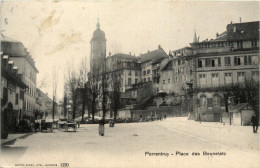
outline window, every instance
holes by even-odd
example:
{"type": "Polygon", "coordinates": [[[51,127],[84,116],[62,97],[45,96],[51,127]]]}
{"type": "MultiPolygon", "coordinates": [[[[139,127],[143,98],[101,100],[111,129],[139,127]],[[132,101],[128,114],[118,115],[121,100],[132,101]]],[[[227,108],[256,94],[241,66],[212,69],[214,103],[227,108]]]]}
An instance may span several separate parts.
{"type": "Polygon", "coordinates": [[[182,76],[180,76],[179,79],[180,82],[182,82],[182,76]]]}
{"type": "Polygon", "coordinates": [[[205,95],[201,95],[203,96],[200,96],[200,106],[203,107],[207,107],[207,99],[205,95]]]}
{"type": "Polygon", "coordinates": [[[255,81],[259,81],[259,71],[252,71],[252,79],[255,81]]]}
{"type": "Polygon", "coordinates": [[[146,71],[143,71],[143,75],[146,75],[146,71]]]}
{"type": "Polygon", "coordinates": [[[183,58],[182,60],[182,64],[185,64],[185,60],[183,58]]]}
{"type": "Polygon", "coordinates": [[[131,82],[131,78],[128,78],[128,85],[129,85],[133,84],[131,82]]]}
{"type": "Polygon", "coordinates": [[[148,81],[150,81],[150,77],[148,77],[148,81]]]}
{"type": "Polygon", "coordinates": [[[175,78],[176,82],[178,82],[178,77],[175,78]]]}
{"type": "Polygon", "coordinates": [[[178,65],[181,65],[181,60],[178,60],[178,65]]]}
{"type": "Polygon", "coordinates": [[[163,80],[163,84],[165,84],[165,80],[163,80]]]}
{"type": "Polygon", "coordinates": [[[20,90],[20,99],[24,100],[24,91],[20,90]]]}
{"type": "Polygon", "coordinates": [[[200,87],[205,87],[206,85],[206,74],[199,74],[199,79],[200,87]]]}
{"type": "Polygon", "coordinates": [[[245,82],[245,72],[238,72],[238,82],[242,82],[240,83],[245,82]]]}
{"type": "Polygon", "coordinates": [[[242,49],[243,47],[243,42],[242,41],[238,41],[237,44],[237,48],[242,49]]]}
{"type": "Polygon", "coordinates": [[[218,95],[214,95],[213,98],[213,107],[220,107],[220,97],[218,95]]]}
{"type": "Polygon", "coordinates": [[[214,67],[215,67],[215,60],[213,58],[211,61],[211,66],[214,67]]]}
{"type": "Polygon", "coordinates": [[[135,84],[139,83],[138,82],[138,79],[135,79],[135,84]]]}
{"type": "Polygon", "coordinates": [[[254,65],[258,65],[259,61],[258,57],[259,56],[256,55],[252,56],[252,64],[254,65]]]}
{"type": "Polygon", "coordinates": [[[135,76],[138,76],[138,71],[136,69],[135,74],[135,76]]]}
{"type": "Polygon", "coordinates": [[[210,58],[206,58],[205,61],[205,66],[207,67],[211,67],[211,59],[210,58]]]}
{"type": "Polygon", "coordinates": [[[202,60],[200,59],[198,59],[198,67],[201,68],[202,66],[202,60]]]}
{"type": "Polygon", "coordinates": [[[150,74],[150,70],[147,70],[147,74],[150,74]]]}
{"type": "Polygon", "coordinates": [[[212,74],[212,86],[214,87],[218,87],[219,85],[219,79],[218,74],[214,73],[216,74],[212,74]]]}
{"type": "Polygon", "coordinates": [[[187,79],[187,75],[184,75],[183,78],[184,81],[188,80],[187,79]]]}
{"type": "Polygon", "coordinates": [[[128,75],[131,75],[131,70],[129,70],[128,75]]]}
{"type": "Polygon", "coordinates": [[[220,68],[221,64],[221,59],[222,58],[218,57],[218,65],[220,68]]]}
{"type": "Polygon", "coordinates": [[[170,83],[170,79],[168,79],[168,83],[170,83]]]}
{"type": "Polygon", "coordinates": [[[225,65],[226,66],[230,66],[231,64],[230,57],[224,57],[225,65]]]}
{"type": "Polygon", "coordinates": [[[234,65],[236,66],[237,65],[241,65],[241,61],[240,57],[236,56],[234,58],[234,65]]]}
{"type": "Polygon", "coordinates": [[[146,82],[146,78],[144,78],[144,82],[146,82]]]}
{"type": "Polygon", "coordinates": [[[232,73],[226,73],[225,72],[224,77],[225,84],[231,84],[232,82],[232,73]]]}
{"type": "Polygon", "coordinates": [[[19,96],[16,92],[15,104],[17,105],[18,104],[18,100],[19,96]]]}

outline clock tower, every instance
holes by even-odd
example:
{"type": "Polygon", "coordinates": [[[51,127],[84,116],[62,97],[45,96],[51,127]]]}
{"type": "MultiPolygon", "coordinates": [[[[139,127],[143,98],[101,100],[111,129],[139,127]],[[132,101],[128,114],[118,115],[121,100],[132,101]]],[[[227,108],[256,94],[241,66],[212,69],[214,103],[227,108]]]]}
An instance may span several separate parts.
{"type": "Polygon", "coordinates": [[[100,28],[100,26],[99,19],[96,26],[96,29],[93,34],[93,37],[90,42],[91,44],[90,62],[90,69],[93,74],[95,74],[100,69],[102,64],[104,63],[106,56],[106,40],[104,30],[103,32],[100,28]]]}

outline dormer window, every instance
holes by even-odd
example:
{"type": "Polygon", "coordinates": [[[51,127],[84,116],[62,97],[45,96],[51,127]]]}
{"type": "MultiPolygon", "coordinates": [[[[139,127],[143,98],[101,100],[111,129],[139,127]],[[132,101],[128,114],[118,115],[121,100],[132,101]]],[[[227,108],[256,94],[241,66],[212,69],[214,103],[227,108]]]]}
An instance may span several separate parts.
{"type": "Polygon", "coordinates": [[[233,27],[233,32],[236,32],[236,27],[233,27]]]}

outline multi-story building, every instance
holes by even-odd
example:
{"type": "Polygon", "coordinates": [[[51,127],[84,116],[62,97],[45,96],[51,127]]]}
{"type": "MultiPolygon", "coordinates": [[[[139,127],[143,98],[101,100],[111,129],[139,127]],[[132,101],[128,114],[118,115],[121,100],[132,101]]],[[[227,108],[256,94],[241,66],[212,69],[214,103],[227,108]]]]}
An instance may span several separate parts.
{"type": "Polygon", "coordinates": [[[24,119],[25,115],[23,111],[24,103],[24,93],[27,87],[28,87],[21,79],[21,74],[17,74],[18,70],[18,68],[14,65],[14,61],[11,61],[9,56],[7,55],[2,55],[1,53],[1,62],[2,60],[1,67],[1,122],[2,126],[7,126],[9,131],[14,131],[20,119],[24,119]]]}
{"type": "Polygon", "coordinates": [[[148,53],[142,54],[141,54],[138,61],[141,65],[141,81],[145,83],[146,82],[152,82],[153,80],[153,88],[152,92],[155,94],[159,91],[158,88],[159,90],[160,73],[159,73],[163,66],[168,62],[169,58],[168,56],[160,45],[159,44],[158,49],[151,51],[146,52],[148,53]]]}
{"type": "Polygon", "coordinates": [[[174,88],[173,90],[175,94],[180,95],[186,95],[189,88],[189,83],[193,82],[192,81],[192,60],[188,59],[193,53],[192,48],[190,47],[185,47],[174,51],[172,51],[173,55],[173,62],[174,84],[174,88]]]}
{"type": "MultiPolygon", "coordinates": [[[[49,97],[47,93],[42,92],[41,90],[37,88],[36,90],[37,102],[40,102],[41,103],[41,107],[40,110],[41,110],[39,114],[41,115],[39,116],[37,116],[37,118],[41,118],[45,119],[47,118],[52,119],[53,107],[53,100],[49,97]]],[[[55,107],[58,105],[57,104],[57,103],[55,103],[55,107]]],[[[55,115],[57,110],[56,109],[56,107],[55,109],[55,115]]]]}
{"type": "Polygon", "coordinates": [[[174,91],[174,76],[173,65],[172,67],[173,60],[169,60],[167,64],[161,69],[160,74],[161,78],[160,76],[159,87],[159,91],[165,92],[168,93],[173,93],[174,91]]]}
{"type": "Polygon", "coordinates": [[[8,55],[10,60],[14,62],[14,66],[18,67],[18,74],[22,74],[21,79],[28,87],[27,92],[26,90],[24,100],[25,105],[23,111],[24,109],[25,116],[32,121],[33,121],[35,117],[36,103],[36,78],[38,71],[35,65],[35,63],[32,57],[27,51],[27,50],[23,45],[21,42],[5,37],[3,37],[1,41],[1,47],[4,55],[8,55]]]}
{"type": "Polygon", "coordinates": [[[112,91],[112,85],[114,77],[116,76],[120,77],[121,84],[121,88],[120,90],[121,92],[125,92],[128,89],[132,88],[134,84],[140,83],[141,81],[141,74],[140,69],[141,71],[141,65],[137,62],[138,60],[138,58],[132,55],[118,53],[112,56],[107,57],[106,60],[106,78],[108,85],[109,90],[112,91]]]}
{"type": "Polygon", "coordinates": [[[234,23],[228,24],[225,32],[216,35],[216,39],[207,40],[191,43],[191,47],[193,48],[192,64],[193,82],[193,88],[195,89],[198,102],[198,114],[201,118],[201,120],[210,121],[220,121],[220,118],[224,117],[225,107],[223,94],[219,88],[223,86],[229,85],[232,83],[243,83],[247,79],[252,79],[259,80],[259,22],[247,22],[245,23],[234,23]]]}

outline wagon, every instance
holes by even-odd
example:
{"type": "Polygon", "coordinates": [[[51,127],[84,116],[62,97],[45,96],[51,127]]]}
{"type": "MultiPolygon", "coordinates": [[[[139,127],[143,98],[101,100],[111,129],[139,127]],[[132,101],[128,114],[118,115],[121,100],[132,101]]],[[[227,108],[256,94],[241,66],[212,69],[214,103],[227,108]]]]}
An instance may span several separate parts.
{"type": "Polygon", "coordinates": [[[73,121],[69,121],[65,123],[63,128],[64,128],[67,133],[70,127],[71,128],[72,128],[75,133],[77,130],[77,125],[79,125],[75,122],[73,121]]]}
{"type": "Polygon", "coordinates": [[[64,129],[65,129],[65,124],[67,123],[67,119],[60,119],[58,122],[58,130],[60,131],[64,129]]]}
{"type": "Polygon", "coordinates": [[[53,132],[53,122],[49,122],[51,121],[47,122],[43,120],[41,122],[41,131],[43,132],[45,130],[48,132],[53,132]]]}

